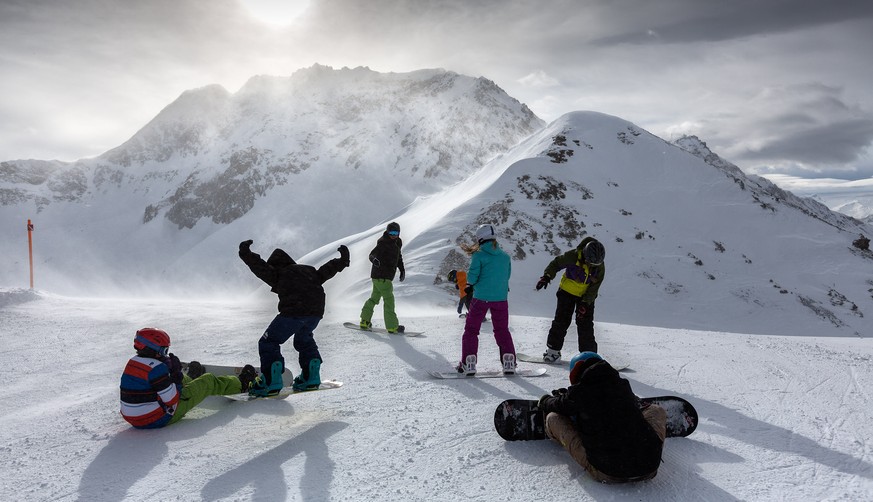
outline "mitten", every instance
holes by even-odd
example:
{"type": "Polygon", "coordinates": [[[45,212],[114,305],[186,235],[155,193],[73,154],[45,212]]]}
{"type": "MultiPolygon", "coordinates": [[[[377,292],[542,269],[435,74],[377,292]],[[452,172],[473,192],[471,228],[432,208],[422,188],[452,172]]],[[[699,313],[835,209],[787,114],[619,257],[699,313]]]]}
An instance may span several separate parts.
{"type": "Polygon", "coordinates": [[[551,279],[545,275],[543,275],[536,284],[536,290],[538,291],[546,287],[550,283],[551,279]]]}
{"type": "Polygon", "coordinates": [[[350,256],[348,248],[344,245],[340,245],[337,250],[340,254],[340,258],[346,267],[350,265],[350,256]]]}
{"type": "Polygon", "coordinates": [[[403,282],[405,279],[405,270],[400,270],[399,279],[400,282],[403,282]]]}
{"type": "Polygon", "coordinates": [[[177,356],[176,357],[172,352],[168,356],[166,363],[168,367],[171,380],[177,385],[182,385],[183,376],[181,363],[177,356]]]}

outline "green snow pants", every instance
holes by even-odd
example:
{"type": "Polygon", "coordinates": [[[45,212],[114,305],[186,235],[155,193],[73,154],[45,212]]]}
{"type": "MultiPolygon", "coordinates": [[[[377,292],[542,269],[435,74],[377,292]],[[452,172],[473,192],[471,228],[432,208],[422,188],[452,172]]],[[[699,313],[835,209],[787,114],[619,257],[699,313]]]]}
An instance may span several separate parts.
{"type": "Polygon", "coordinates": [[[393,281],[385,279],[372,279],[373,286],[371,296],[365,303],[361,312],[361,319],[370,323],[374,312],[375,306],[379,303],[380,299],[384,300],[383,307],[385,326],[387,330],[396,330],[399,324],[395,311],[395,301],[393,293],[393,281]]]}
{"type": "Polygon", "coordinates": [[[180,420],[188,412],[195,407],[207,397],[213,395],[224,395],[240,393],[242,389],[239,378],[235,376],[216,376],[210,373],[205,373],[196,379],[192,379],[185,375],[183,377],[183,385],[180,395],[179,401],[173,417],[168,424],[172,424],[180,420]]]}

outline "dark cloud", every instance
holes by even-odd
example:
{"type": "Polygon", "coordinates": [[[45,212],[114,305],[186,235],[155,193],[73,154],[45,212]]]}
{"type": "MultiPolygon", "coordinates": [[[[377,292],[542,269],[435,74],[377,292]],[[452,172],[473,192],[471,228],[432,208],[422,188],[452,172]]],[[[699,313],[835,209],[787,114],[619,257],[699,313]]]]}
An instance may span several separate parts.
{"type": "Polygon", "coordinates": [[[658,42],[667,43],[716,42],[757,35],[767,35],[835,23],[873,21],[873,2],[866,0],[852,0],[828,2],[819,0],[734,0],[729,2],[700,0],[671,0],[655,2],[636,2],[632,0],[612,2],[618,6],[612,12],[619,16],[622,12],[621,5],[632,14],[614,22],[617,33],[599,38],[593,42],[599,45],[626,43],[634,44],[658,42]]]}

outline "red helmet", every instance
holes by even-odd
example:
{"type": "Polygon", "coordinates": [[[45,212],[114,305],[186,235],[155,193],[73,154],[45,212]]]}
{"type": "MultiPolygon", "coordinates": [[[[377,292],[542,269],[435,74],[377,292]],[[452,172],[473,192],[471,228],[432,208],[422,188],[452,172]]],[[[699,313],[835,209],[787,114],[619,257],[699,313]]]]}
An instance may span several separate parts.
{"type": "Polygon", "coordinates": [[[134,341],[134,349],[138,351],[148,347],[161,355],[166,356],[170,346],[170,337],[165,331],[155,328],[142,328],[137,331],[134,341]]]}

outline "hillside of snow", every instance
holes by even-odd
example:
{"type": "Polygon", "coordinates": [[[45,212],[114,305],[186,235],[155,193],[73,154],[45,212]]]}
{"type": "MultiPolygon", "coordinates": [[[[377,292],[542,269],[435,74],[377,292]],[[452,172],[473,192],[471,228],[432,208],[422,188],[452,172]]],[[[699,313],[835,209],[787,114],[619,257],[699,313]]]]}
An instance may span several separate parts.
{"type": "Polygon", "coordinates": [[[0,262],[0,283],[13,285],[27,265],[18,236],[29,218],[36,228],[34,252],[41,286],[56,292],[75,294],[95,291],[149,294],[174,292],[208,294],[213,290],[234,290],[242,285],[230,266],[236,259],[233,252],[242,235],[256,235],[272,246],[283,245],[293,257],[375,224],[403,209],[417,198],[458,183],[544,125],[527,107],[508,95],[492,81],[438,69],[401,73],[379,73],[362,67],[337,69],[316,65],[286,77],[256,76],[233,95],[217,85],[186,91],[124,144],[98,157],[70,163],[25,160],[0,162],[0,234],[11,236],[0,241],[0,253],[13,258],[0,262]]]}
{"type": "MultiPolygon", "coordinates": [[[[867,339],[779,336],[657,328],[599,321],[595,328],[605,358],[631,364],[632,371],[623,374],[638,395],[679,395],[693,402],[701,417],[698,429],[688,438],[667,440],[658,476],[649,482],[608,486],[593,481],[560,446],[547,441],[506,443],[493,430],[493,411],[504,398],[534,398],[567,384],[567,369],[551,366],[544,377],[476,380],[434,380],[425,371],[449,368],[459,356],[462,325],[452,306],[419,310],[402,301],[397,308],[406,325],[425,331],[426,338],[407,338],[357,332],[343,328],[340,323],[356,316],[358,305],[329,299],[329,312],[315,333],[325,362],[322,376],[344,381],[342,389],[298,395],[282,401],[235,402],[212,396],[178,423],[162,430],[132,430],[118,413],[118,383],[137,328],[153,324],[169,331],[178,356],[225,365],[257,362],[257,339],[275,313],[275,300],[221,302],[78,299],[6,289],[0,292],[0,339],[6,384],[0,392],[5,406],[0,418],[0,461],[4,465],[3,488],[7,500],[47,501],[352,500],[410,501],[610,500],[717,501],[752,500],[873,500],[873,427],[870,420],[873,348],[867,339]]],[[[518,351],[542,351],[549,318],[512,315],[510,324],[518,351]]],[[[486,323],[481,336],[480,367],[497,368],[497,350],[486,323]]],[[[295,360],[290,343],[284,348],[286,359],[295,360]]]]}
{"type": "MultiPolygon", "coordinates": [[[[393,218],[401,224],[408,280],[396,288],[396,295],[414,303],[437,304],[452,287],[444,281],[448,270],[465,268],[469,261],[457,244],[470,241],[478,224],[496,224],[500,243],[513,256],[511,311],[522,315],[547,316],[553,313],[555,284],[543,292],[532,289],[549,261],[558,253],[574,248],[585,234],[597,237],[606,247],[607,276],[597,302],[596,320],[663,327],[788,335],[869,336],[869,316],[873,314],[873,253],[853,247],[852,242],[871,228],[812,200],[797,197],[764,179],[744,175],[738,168],[710,153],[701,142],[672,145],[623,120],[594,112],[575,112],[562,117],[488,165],[474,177],[439,194],[421,198],[393,218]]],[[[352,249],[352,268],[328,286],[333,295],[364,301],[370,290],[366,257],[384,226],[340,240],[352,249]]],[[[334,255],[338,240],[302,258],[306,263],[319,263],[334,255]]]]}

